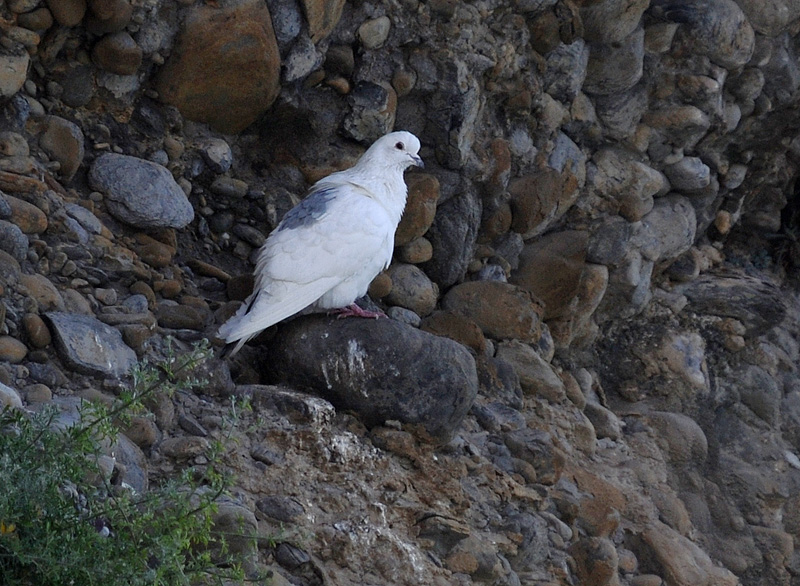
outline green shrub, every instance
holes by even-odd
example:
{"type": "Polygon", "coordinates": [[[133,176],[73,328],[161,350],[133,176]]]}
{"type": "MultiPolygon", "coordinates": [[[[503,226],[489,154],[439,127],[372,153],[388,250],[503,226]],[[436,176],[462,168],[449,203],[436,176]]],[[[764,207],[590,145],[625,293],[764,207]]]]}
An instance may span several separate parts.
{"type": "Polygon", "coordinates": [[[33,415],[9,408],[0,413],[0,583],[36,586],[190,585],[238,580],[242,575],[234,559],[221,564],[213,563],[207,545],[214,541],[216,559],[224,546],[211,529],[216,500],[229,485],[229,479],[217,470],[218,454],[201,470],[187,469],[183,475],[139,495],[126,485],[113,482],[108,469],[102,470],[102,446],[116,439],[116,423],[141,409],[142,403],[156,392],[173,392],[198,383],[185,376],[209,354],[203,344],[180,358],[170,351],[157,367],[142,363],[133,374],[133,385],[109,408],[86,404],[77,423],[67,426],[59,424],[57,408],[45,409],[33,415]]]}

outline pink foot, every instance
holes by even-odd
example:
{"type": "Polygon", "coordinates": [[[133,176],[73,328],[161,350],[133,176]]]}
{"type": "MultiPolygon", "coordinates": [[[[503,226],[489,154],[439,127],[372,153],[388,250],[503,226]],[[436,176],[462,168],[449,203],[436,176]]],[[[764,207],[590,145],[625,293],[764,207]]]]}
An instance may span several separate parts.
{"type": "Polygon", "coordinates": [[[372,318],[379,319],[377,318],[387,317],[385,313],[381,311],[375,312],[364,309],[354,303],[353,303],[346,307],[330,310],[329,315],[337,315],[338,319],[349,317],[372,318]]]}

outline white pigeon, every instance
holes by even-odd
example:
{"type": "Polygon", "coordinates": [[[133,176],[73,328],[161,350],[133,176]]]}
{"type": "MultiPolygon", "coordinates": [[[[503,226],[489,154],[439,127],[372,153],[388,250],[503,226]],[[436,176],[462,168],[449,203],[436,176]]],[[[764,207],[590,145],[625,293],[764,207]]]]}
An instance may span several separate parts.
{"type": "Polygon", "coordinates": [[[364,311],[353,302],[365,294],[373,278],[390,264],[394,246],[394,234],[406,205],[407,189],[403,176],[404,170],[412,165],[425,166],[418,154],[420,147],[419,139],[409,132],[399,131],[387,134],[374,142],[353,167],[330,175],[317,182],[302,201],[287,213],[259,251],[255,272],[255,289],[236,314],[219,328],[218,335],[229,345],[236,344],[227,355],[232,356],[249,340],[270,326],[303,310],[335,310],[344,316],[376,317],[374,313],[364,311]]]}

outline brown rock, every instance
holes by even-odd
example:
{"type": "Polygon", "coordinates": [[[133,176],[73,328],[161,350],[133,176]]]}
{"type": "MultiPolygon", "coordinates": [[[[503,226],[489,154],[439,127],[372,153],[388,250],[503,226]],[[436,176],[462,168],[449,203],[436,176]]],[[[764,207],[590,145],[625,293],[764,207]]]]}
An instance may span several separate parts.
{"type": "Polygon", "coordinates": [[[151,287],[146,283],[142,281],[137,281],[130,286],[130,292],[133,294],[139,294],[143,295],[147,298],[148,302],[148,306],[152,309],[156,304],[156,298],[155,293],[151,287]]]}
{"type": "Polygon", "coordinates": [[[177,459],[183,459],[190,458],[204,454],[209,448],[209,443],[205,438],[194,436],[180,437],[170,438],[163,441],[160,446],[162,452],[167,456],[177,459]]]}
{"type": "Polygon", "coordinates": [[[241,275],[231,278],[227,283],[227,295],[230,300],[244,301],[253,291],[254,285],[254,278],[252,274],[248,274],[246,275],[241,275]]]}
{"type": "Polygon", "coordinates": [[[475,321],[486,336],[498,339],[515,339],[534,342],[541,337],[542,304],[527,291],[514,285],[496,281],[473,281],[463,283],[452,288],[445,296],[442,303],[443,308],[467,317],[475,321]]]}
{"type": "Polygon", "coordinates": [[[49,345],[52,341],[51,334],[44,321],[39,315],[32,313],[28,313],[23,318],[23,325],[29,340],[35,348],[43,348],[49,345]]]}
{"type": "Polygon", "coordinates": [[[641,535],[643,542],[650,548],[650,552],[661,567],[666,581],[672,586],[734,586],[739,584],[739,580],[729,570],[716,566],[706,553],[696,544],[666,525],[658,521],[654,521],[641,535]]]}
{"type": "Polygon", "coordinates": [[[544,302],[544,320],[558,317],[571,310],[571,305],[577,293],[585,262],[588,239],[588,232],[575,230],[551,233],[532,243],[525,246],[520,256],[518,269],[512,273],[510,281],[529,291],[544,302]]]}
{"type": "Polygon", "coordinates": [[[207,123],[220,132],[234,134],[246,128],[267,110],[278,94],[280,77],[280,57],[267,5],[260,0],[240,0],[220,6],[210,4],[195,6],[187,10],[183,27],[171,56],[157,77],[156,86],[163,100],[177,107],[189,119],[207,123]]]}
{"type": "Polygon", "coordinates": [[[55,20],[62,26],[71,27],[78,25],[85,15],[87,8],[86,0],[47,0],[47,4],[55,20]]]}
{"type": "Polygon", "coordinates": [[[177,279],[166,279],[154,282],[154,290],[160,293],[164,298],[171,299],[177,297],[183,290],[183,284],[177,279]]]}
{"type": "Polygon", "coordinates": [[[163,268],[170,265],[174,256],[176,253],[176,249],[153,238],[143,233],[138,233],[135,238],[139,245],[135,247],[135,250],[142,260],[153,268],[163,268]]]}
{"type": "Polygon", "coordinates": [[[472,349],[479,354],[483,354],[486,349],[486,341],[482,331],[475,322],[464,316],[450,311],[436,311],[422,321],[421,330],[437,335],[447,337],[472,349]]]}
{"type": "Polygon", "coordinates": [[[229,274],[220,268],[195,258],[187,260],[187,265],[195,272],[200,275],[215,278],[226,283],[232,278],[229,274]]]}
{"type": "Polygon", "coordinates": [[[130,22],[133,12],[133,8],[129,0],[89,0],[89,13],[86,25],[88,30],[95,34],[104,34],[122,31],[130,22]]]}
{"type": "Polygon", "coordinates": [[[137,355],[141,355],[145,349],[145,343],[153,334],[152,329],[143,324],[126,324],[119,327],[123,337],[123,341],[137,353],[137,355]]]}
{"type": "Polygon", "coordinates": [[[138,446],[143,449],[148,449],[158,440],[159,432],[157,425],[152,419],[140,416],[133,416],[130,421],[123,431],[126,436],[138,446]]]}
{"type": "Polygon", "coordinates": [[[587,537],[576,542],[570,547],[569,551],[576,563],[579,583],[586,586],[615,586],[619,584],[618,575],[618,555],[613,543],[607,538],[587,537]]]}
{"type": "Polygon", "coordinates": [[[28,234],[40,234],[46,231],[48,226],[48,222],[46,214],[34,205],[25,201],[7,194],[6,199],[10,206],[12,211],[10,221],[18,226],[23,233],[28,234]]]}
{"type": "Polygon", "coordinates": [[[433,249],[430,241],[423,237],[419,237],[397,248],[395,252],[399,260],[406,263],[417,264],[425,262],[431,259],[433,255],[433,249]]]}
{"type": "Polygon", "coordinates": [[[552,168],[547,168],[534,174],[514,179],[509,185],[513,217],[512,228],[526,239],[542,233],[557,219],[563,215],[576,200],[579,193],[577,178],[570,173],[562,174],[552,168]]]}
{"type": "Polygon", "coordinates": [[[36,274],[25,274],[20,277],[21,284],[27,289],[29,295],[36,300],[40,311],[65,311],[65,304],[62,295],[51,281],[42,275],[36,274]]]}
{"type": "Polygon", "coordinates": [[[46,116],[43,123],[43,131],[39,138],[39,146],[61,165],[60,169],[61,177],[66,181],[71,180],[74,176],[83,160],[84,154],[84,137],[80,128],[74,123],[57,116],[46,116]]]}
{"type": "Polygon", "coordinates": [[[43,31],[49,29],[53,24],[54,20],[51,11],[43,7],[27,13],[18,15],[17,20],[18,25],[34,31],[43,31]]]}
{"type": "Polygon", "coordinates": [[[184,305],[174,305],[163,303],[157,307],[156,316],[161,327],[172,329],[189,329],[198,331],[204,329],[205,321],[203,314],[195,308],[184,305]]]}
{"type": "Polygon", "coordinates": [[[519,378],[521,388],[526,394],[542,396],[552,402],[560,404],[566,396],[566,390],[563,382],[547,361],[542,358],[531,346],[518,341],[513,340],[501,342],[497,349],[497,357],[512,365],[519,378]]]}
{"type": "Polygon", "coordinates": [[[302,4],[309,28],[309,32],[314,43],[316,43],[325,38],[329,35],[340,20],[345,2],[345,0],[303,0],[302,4]]]}
{"type": "Polygon", "coordinates": [[[41,404],[50,402],[52,399],[52,390],[45,384],[38,383],[27,386],[23,391],[25,401],[29,404],[41,404]]]}
{"type": "Polygon", "coordinates": [[[600,477],[588,472],[580,470],[573,470],[576,484],[587,495],[580,499],[577,515],[577,520],[581,528],[585,530],[588,535],[598,537],[607,537],[618,529],[620,518],[620,514],[626,511],[627,500],[623,492],[614,485],[600,477]]]}
{"type": "Polygon", "coordinates": [[[407,243],[418,237],[423,236],[428,230],[433,222],[440,193],[439,180],[434,176],[422,173],[412,173],[405,178],[408,185],[408,200],[400,223],[395,234],[395,245],[399,246],[407,243]]]}
{"type": "Polygon", "coordinates": [[[488,243],[494,240],[498,236],[504,234],[510,230],[512,225],[513,216],[511,207],[509,203],[503,202],[493,210],[484,209],[480,230],[479,241],[483,243],[488,243]]]}
{"type": "Polygon", "coordinates": [[[374,278],[369,287],[368,293],[372,298],[380,299],[389,294],[392,288],[392,280],[386,272],[382,272],[374,278]]]}
{"type": "Polygon", "coordinates": [[[435,307],[438,297],[438,286],[430,280],[424,272],[414,265],[399,263],[391,265],[387,272],[392,282],[392,289],[386,297],[387,303],[409,309],[423,317],[431,313],[435,307]]]}
{"type": "Polygon", "coordinates": [[[8,362],[12,364],[18,364],[24,360],[28,351],[26,345],[10,336],[0,336],[0,362],[8,362]]]}
{"type": "Polygon", "coordinates": [[[109,72],[120,75],[132,75],[136,73],[141,65],[143,56],[142,50],[128,32],[116,32],[106,36],[96,43],[92,51],[92,59],[97,66],[109,72]]]}

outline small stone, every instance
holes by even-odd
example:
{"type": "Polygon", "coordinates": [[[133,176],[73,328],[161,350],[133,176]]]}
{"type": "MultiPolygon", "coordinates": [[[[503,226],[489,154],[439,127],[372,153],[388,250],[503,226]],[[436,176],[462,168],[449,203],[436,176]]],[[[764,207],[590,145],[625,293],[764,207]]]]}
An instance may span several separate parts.
{"type": "Polygon", "coordinates": [[[423,237],[418,237],[396,249],[395,253],[400,261],[412,264],[417,264],[425,262],[431,259],[433,255],[433,250],[431,242],[423,237]]]}
{"type": "Polygon", "coordinates": [[[86,0],[47,0],[47,4],[55,19],[61,25],[67,27],[73,27],[79,24],[85,15],[87,8],[86,0]]]}
{"type": "Polygon", "coordinates": [[[260,499],[256,503],[257,509],[264,514],[272,519],[285,523],[289,523],[293,522],[306,512],[302,504],[292,497],[279,495],[270,495],[260,499]]]}
{"type": "Polygon", "coordinates": [[[695,191],[703,189],[709,185],[711,181],[711,172],[708,166],[702,162],[701,158],[693,157],[685,157],[676,163],[665,167],[664,172],[670,182],[673,189],[680,191],[695,191]]]}
{"type": "Polygon", "coordinates": [[[130,23],[133,12],[133,7],[129,0],[89,0],[89,12],[86,24],[88,30],[97,35],[117,32],[122,30],[130,23]]]}
{"type": "Polygon", "coordinates": [[[474,350],[477,354],[482,355],[486,350],[486,340],[483,333],[478,325],[468,317],[449,311],[436,311],[425,319],[421,325],[421,329],[436,335],[449,338],[474,350]]]}
{"type": "Polygon", "coordinates": [[[137,361],[136,356],[132,349],[123,343],[120,332],[91,316],[54,312],[44,314],[51,325],[58,352],[64,362],[77,372],[105,376],[122,376],[128,373],[137,361]]]}
{"type": "Polygon", "coordinates": [[[383,45],[387,40],[391,27],[391,21],[388,16],[383,16],[367,21],[361,24],[358,29],[357,34],[361,42],[365,49],[376,49],[383,45]]]}
{"type": "Polygon", "coordinates": [[[209,449],[209,442],[205,438],[194,436],[185,436],[181,437],[169,438],[163,441],[160,445],[160,450],[167,456],[179,460],[193,458],[205,454],[209,449]]]}
{"type": "Polygon", "coordinates": [[[187,329],[201,331],[205,325],[205,321],[204,317],[196,308],[183,305],[175,305],[163,303],[158,306],[156,312],[156,316],[161,327],[172,329],[187,329]]]}
{"type": "Polygon", "coordinates": [[[29,245],[29,241],[27,237],[18,226],[4,220],[0,220],[0,250],[8,254],[17,261],[22,261],[26,259],[29,245]]]}
{"type": "Polygon", "coordinates": [[[43,123],[43,131],[39,138],[39,143],[42,149],[54,159],[60,163],[60,171],[62,178],[66,181],[70,181],[74,176],[83,160],[84,154],[84,136],[79,126],[72,122],[57,116],[47,116],[43,123]]]}
{"type": "Polygon", "coordinates": [[[42,234],[47,230],[48,224],[47,216],[44,212],[34,205],[28,202],[6,194],[5,199],[9,205],[11,210],[10,221],[17,225],[24,234],[42,234]]]}
{"type": "Polygon", "coordinates": [[[551,365],[544,360],[530,345],[515,341],[508,341],[499,343],[496,354],[497,358],[511,364],[518,376],[522,390],[527,394],[534,395],[539,395],[555,403],[561,403],[566,396],[566,390],[563,382],[551,365]]]}
{"type": "Polygon", "coordinates": [[[22,401],[17,391],[10,387],[0,382],[0,409],[7,407],[22,409],[23,406],[22,401]]]}
{"type": "Polygon", "coordinates": [[[27,347],[21,342],[10,336],[0,336],[0,362],[8,362],[14,364],[18,364],[24,360],[28,352],[27,347]]]}
{"type": "Polygon", "coordinates": [[[406,206],[402,217],[395,234],[395,246],[402,246],[423,235],[428,231],[436,215],[437,203],[440,196],[440,188],[439,181],[435,176],[423,173],[415,173],[407,175],[408,194],[406,206]]]}
{"type": "Polygon", "coordinates": [[[0,55],[0,96],[4,99],[8,99],[15,95],[23,86],[26,80],[28,67],[30,62],[30,57],[26,49],[20,44],[14,44],[13,48],[5,50],[0,55]]]}
{"type": "Polygon", "coordinates": [[[30,296],[36,300],[39,310],[44,311],[53,311],[51,310],[63,311],[65,307],[65,302],[60,292],[51,281],[42,275],[36,274],[29,274],[21,275],[20,280],[30,296]]]}
{"type": "Polygon", "coordinates": [[[23,391],[26,403],[31,404],[40,404],[49,403],[52,399],[52,391],[47,385],[40,383],[36,383],[26,387],[23,391]]]}
{"type": "Polygon", "coordinates": [[[155,444],[159,436],[159,431],[155,421],[149,418],[140,416],[134,416],[122,430],[125,435],[135,444],[144,450],[146,450],[155,444]]]}
{"type": "Polygon", "coordinates": [[[145,234],[141,233],[136,235],[138,245],[134,247],[136,252],[144,262],[156,269],[164,268],[170,265],[176,253],[176,249],[145,234]]]}
{"type": "Polygon", "coordinates": [[[421,317],[412,310],[397,306],[393,306],[388,308],[386,313],[389,318],[413,327],[418,328],[421,323],[421,317]]]}
{"type": "Polygon", "coordinates": [[[397,96],[393,88],[386,82],[375,83],[367,81],[359,81],[354,87],[348,98],[350,109],[342,123],[342,129],[346,135],[355,140],[364,143],[371,143],[392,130],[394,126],[397,106],[397,96]]]}
{"type": "Polygon", "coordinates": [[[46,8],[42,7],[32,11],[17,15],[17,23],[21,26],[34,31],[43,31],[49,29],[53,24],[54,20],[51,12],[46,8]]]}
{"type": "Polygon", "coordinates": [[[110,213],[121,221],[136,227],[152,229],[161,227],[184,228],[194,217],[194,211],[185,194],[166,167],[131,156],[108,153],[96,159],[90,170],[89,181],[93,188],[106,194],[106,202],[110,213]]]}
{"type": "Polygon", "coordinates": [[[27,313],[23,319],[23,324],[26,333],[32,345],[36,348],[45,348],[51,344],[52,338],[49,330],[40,316],[33,313],[27,313]]]}
{"type": "Polygon", "coordinates": [[[143,56],[142,50],[128,32],[117,32],[105,36],[100,41],[96,43],[92,51],[92,59],[97,66],[111,73],[119,75],[132,75],[136,73],[141,65],[143,56]]]}
{"type": "Polygon", "coordinates": [[[453,287],[445,296],[442,302],[443,308],[475,320],[486,336],[497,339],[517,339],[525,341],[537,341],[541,335],[541,320],[545,308],[527,291],[514,285],[497,281],[470,281],[453,287]]]}
{"type": "Polygon", "coordinates": [[[400,306],[411,310],[423,317],[431,313],[435,307],[438,297],[438,286],[431,281],[423,271],[414,265],[406,264],[393,264],[387,272],[392,282],[392,289],[385,299],[387,303],[400,306]]]}
{"type": "Polygon", "coordinates": [[[391,278],[385,271],[376,276],[370,284],[368,292],[371,298],[381,299],[390,293],[393,285],[391,278]]]}
{"type": "Polygon", "coordinates": [[[233,162],[233,154],[230,146],[224,139],[212,138],[205,141],[200,147],[201,154],[206,163],[213,172],[217,174],[225,173],[229,171],[233,162]]]}
{"type": "Polygon", "coordinates": [[[242,199],[247,195],[249,188],[248,183],[242,180],[226,176],[220,176],[215,179],[210,187],[211,191],[218,195],[238,199],[242,199]]]}

